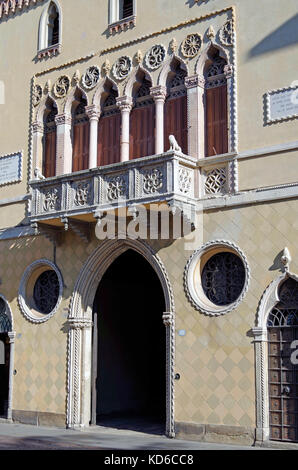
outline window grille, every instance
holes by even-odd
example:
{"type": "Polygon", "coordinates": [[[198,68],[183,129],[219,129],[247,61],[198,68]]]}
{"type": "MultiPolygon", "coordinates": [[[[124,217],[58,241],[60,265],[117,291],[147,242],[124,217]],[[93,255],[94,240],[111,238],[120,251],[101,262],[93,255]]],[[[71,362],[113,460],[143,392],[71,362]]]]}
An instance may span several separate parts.
{"type": "Polygon", "coordinates": [[[36,282],[34,287],[33,296],[36,307],[40,313],[49,314],[53,310],[57,303],[59,296],[59,282],[58,277],[55,271],[51,270],[47,270],[42,273],[38,278],[36,282]]]}
{"type": "Polygon", "coordinates": [[[228,305],[236,301],[243,289],[245,282],[245,269],[242,260],[235,254],[228,252],[222,252],[211,257],[206,263],[202,272],[202,286],[205,294],[210,301],[219,306],[228,305]]]}

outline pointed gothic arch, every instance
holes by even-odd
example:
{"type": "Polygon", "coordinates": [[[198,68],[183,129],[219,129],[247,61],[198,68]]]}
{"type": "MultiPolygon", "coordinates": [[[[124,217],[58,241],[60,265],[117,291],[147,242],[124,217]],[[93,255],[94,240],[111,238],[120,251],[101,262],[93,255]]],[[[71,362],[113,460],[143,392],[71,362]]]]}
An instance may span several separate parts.
{"type": "Polygon", "coordinates": [[[164,295],[166,310],[163,316],[163,321],[166,327],[166,432],[170,437],[174,437],[174,372],[175,334],[175,308],[172,288],[165,268],[159,257],[148,244],[142,241],[126,239],[127,240],[107,240],[101,243],[88,258],[80,273],[76,283],[71,301],[68,321],[69,325],[68,342],[68,385],[67,408],[67,426],[72,428],[88,426],[90,421],[91,405],[91,364],[92,318],[94,298],[99,284],[104,274],[113,261],[128,249],[132,249],[144,257],[155,271],[160,281],[164,295]]]}

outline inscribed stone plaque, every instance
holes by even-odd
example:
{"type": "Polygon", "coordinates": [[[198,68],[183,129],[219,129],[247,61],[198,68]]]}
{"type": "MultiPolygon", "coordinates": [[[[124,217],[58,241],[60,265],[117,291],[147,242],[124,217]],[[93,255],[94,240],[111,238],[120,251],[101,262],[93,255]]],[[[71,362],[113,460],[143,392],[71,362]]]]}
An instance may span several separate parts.
{"type": "Polygon", "coordinates": [[[268,114],[268,121],[271,122],[281,121],[287,119],[298,117],[298,88],[288,88],[274,91],[267,94],[268,98],[269,113],[268,114]]]}
{"type": "Polygon", "coordinates": [[[7,184],[21,181],[22,177],[22,153],[21,152],[1,157],[0,158],[0,185],[4,185],[7,184]]]}

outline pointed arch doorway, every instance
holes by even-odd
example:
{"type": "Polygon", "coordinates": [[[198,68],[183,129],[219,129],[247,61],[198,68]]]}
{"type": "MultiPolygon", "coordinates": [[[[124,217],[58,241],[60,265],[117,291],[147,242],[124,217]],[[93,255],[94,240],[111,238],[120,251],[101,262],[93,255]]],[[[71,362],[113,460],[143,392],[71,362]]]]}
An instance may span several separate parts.
{"type": "Polygon", "coordinates": [[[92,424],[104,425],[158,432],[165,432],[166,418],[166,331],[162,317],[165,310],[165,301],[162,286],[154,270],[142,255],[129,248],[117,258],[108,268],[100,281],[94,301],[93,320],[92,413],[92,424]]]}

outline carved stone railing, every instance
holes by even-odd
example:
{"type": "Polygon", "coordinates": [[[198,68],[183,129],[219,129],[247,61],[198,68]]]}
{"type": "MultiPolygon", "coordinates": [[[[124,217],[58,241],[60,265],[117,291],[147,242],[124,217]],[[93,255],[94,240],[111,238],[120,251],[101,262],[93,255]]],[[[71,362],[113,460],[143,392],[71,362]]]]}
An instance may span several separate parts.
{"type": "Polygon", "coordinates": [[[93,214],[115,208],[166,202],[169,206],[192,210],[195,206],[196,190],[196,178],[195,174],[198,169],[193,158],[174,151],[169,151],[160,155],[156,155],[82,171],[74,173],[45,179],[30,180],[32,195],[30,219],[31,223],[38,222],[45,222],[51,219],[59,219],[68,218],[82,214],[93,214]]]}

